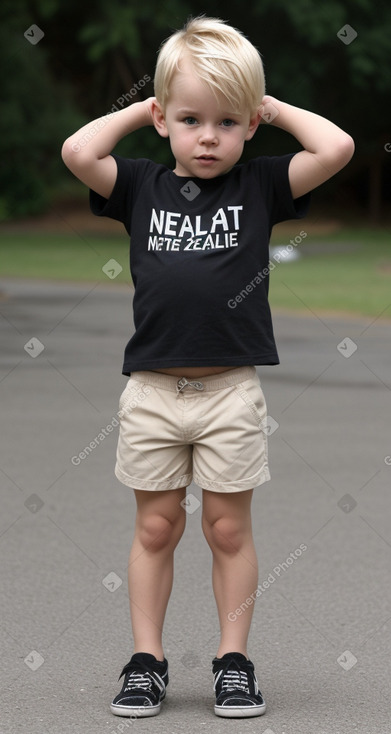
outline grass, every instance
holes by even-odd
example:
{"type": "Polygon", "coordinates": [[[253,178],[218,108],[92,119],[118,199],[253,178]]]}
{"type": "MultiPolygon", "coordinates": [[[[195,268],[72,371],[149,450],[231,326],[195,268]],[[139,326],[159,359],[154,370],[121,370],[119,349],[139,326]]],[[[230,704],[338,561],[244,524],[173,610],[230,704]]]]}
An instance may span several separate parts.
{"type": "Polygon", "coordinates": [[[79,236],[74,235],[40,234],[13,234],[0,236],[1,272],[3,276],[82,281],[99,281],[110,282],[108,276],[102,271],[102,267],[111,259],[115,259],[123,268],[122,272],[115,278],[115,282],[129,282],[129,244],[126,236],[112,235],[105,237],[96,234],[79,236]]]}
{"type": "Polygon", "coordinates": [[[276,266],[271,276],[270,301],[272,308],[283,308],[287,309],[342,312],[375,317],[382,313],[384,317],[391,318],[391,230],[366,230],[361,228],[345,230],[336,235],[312,236],[303,241],[302,250],[305,254],[301,259],[276,266]]]}
{"type": "MultiPolygon", "coordinates": [[[[297,249],[304,255],[296,261],[279,263],[273,270],[270,281],[270,300],[272,309],[307,310],[349,313],[376,317],[383,312],[383,317],[391,318],[391,229],[346,228],[333,233],[318,235],[312,234],[308,225],[308,236],[297,249]]],[[[128,261],[128,242],[126,234],[102,236],[96,233],[79,236],[42,233],[8,233],[3,231],[0,235],[1,271],[2,276],[39,278],[43,279],[103,282],[116,284],[130,281],[128,261]],[[124,270],[111,281],[101,268],[111,259],[116,260],[124,270]]],[[[277,227],[273,235],[272,244],[288,245],[293,230],[291,226],[286,237],[277,227]]]]}

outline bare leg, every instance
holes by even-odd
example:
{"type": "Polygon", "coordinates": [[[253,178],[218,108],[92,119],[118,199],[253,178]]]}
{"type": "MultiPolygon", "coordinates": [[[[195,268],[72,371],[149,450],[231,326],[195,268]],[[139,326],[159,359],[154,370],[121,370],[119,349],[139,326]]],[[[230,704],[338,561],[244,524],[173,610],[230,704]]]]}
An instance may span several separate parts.
{"type": "Polygon", "coordinates": [[[226,494],[203,490],[203,512],[202,525],[205,536],[213,554],[212,582],[219,616],[221,638],[217,658],[228,652],[240,652],[247,657],[247,644],[254,604],[249,604],[242,614],[237,616],[235,621],[230,621],[229,614],[233,612],[256,591],[258,582],[258,563],[252,535],[251,512],[250,510],[253,490],[226,494]]]}
{"type": "Polygon", "coordinates": [[[137,512],[134,538],[129,557],[128,575],[130,611],[134,643],[134,652],[149,652],[159,660],[163,660],[164,656],[162,640],[163,625],[167,606],[173,585],[173,561],[174,551],[184,531],[186,520],[186,513],[180,504],[186,493],[186,487],[179,489],[155,492],[140,490],[134,490],[137,503],[137,512]]]}

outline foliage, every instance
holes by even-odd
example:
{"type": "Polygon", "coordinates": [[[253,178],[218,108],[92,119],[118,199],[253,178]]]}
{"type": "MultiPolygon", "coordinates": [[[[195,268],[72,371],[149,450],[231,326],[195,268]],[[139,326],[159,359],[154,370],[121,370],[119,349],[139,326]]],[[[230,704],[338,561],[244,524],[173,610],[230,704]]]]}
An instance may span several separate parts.
{"type": "Polygon", "coordinates": [[[82,117],[72,108],[67,88],[57,84],[51,76],[46,54],[40,45],[32,46],[21,33],[29,28],[31,21],[27,13],[16,14],[13,7],[8,27],[0,23],[0,59],[2,68],[9,72],[2,75],[2,97],[4,101],[0,118],[0,154],[2,162],[0,177],[1,194],[0,199],[0,214],[1,218],[14,217],[38,212],[48,205],[50,188],[61,174],[63,164],[59,157],[61,144],[70,128],[81,124],[82,117]],[[17,17],[22,22],[18,28],[17,17]]]}
{"type": "MultiPolygon", "coordinates": [[[[153,78],[157,52],[162,42],[191,15],[206,14],[223,18],[243,31],[260,51],[264,61],[268,92],[293,104],[308,108],[328,117],[352,134],[356,142],[356,155],[349,167],[331,185],[338,186],[350,176],[351,198],[363,203],[368,194],[368,169],[372,171],[370,180],[386,202],[390,196],[391,156],[385,152],[384,145],[391,142],[391,121],[387,113],[391,75],[389,40],[391,33],[391,5],[385,2],[374,4],[369,0],[329,0],[326,4],[315,0],[256,0],[244,8],[232,0],[210,0],[207,7],[198,0],[109,0],[82,3],[72,0],[3,0],[0,36],[0,58],[8,72],[2,76],[4,106],[0,127],[0,144],[4,165],[0,180],[3,185],[2,211],[9,216],[36,211],[48,201],[48,192],[66,172],[58,155],[62,140],[84,122],[108,112],[126,91],[132,90],[133,102],[153,95],[153,78]],[[44,39],[33,47],[22,34],[34,22],[45,32],[44,39]],[[357,37],[349,44],[343,43],[337,34],[347,23],[356,31],[357,37]],[[144,86],[138,85],[141,79],[150,79],[144,86]]],[[[137,132],[120,143],[119,152],[132,157],[142,154],[168,164],[172,161],[168,143],[160,139],[151,128],[137,132]]],[[[248,155],[292,150],[296,142],[271,127],[247,146],[248,155]]]]}

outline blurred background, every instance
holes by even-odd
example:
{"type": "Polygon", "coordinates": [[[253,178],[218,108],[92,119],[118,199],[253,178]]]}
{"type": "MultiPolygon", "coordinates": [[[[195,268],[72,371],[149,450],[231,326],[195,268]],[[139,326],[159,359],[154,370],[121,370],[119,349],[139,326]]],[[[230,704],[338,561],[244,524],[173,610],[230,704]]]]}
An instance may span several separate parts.
{"type": "MultiPolygon", "coordinates": [[[[205,14],[222,18],[243,31],[261,53],[265,68],[267,92],[288,102],[326,116],[352,135],[357,149],[348,167],[314,193],[310,217],[305,220],[306,238],[298,249],[304,256],[289,265],[293,285],[299,287],[307,305],[375,315],[387,307],[391,268],[390,235],[391,163],[390,64],[391,6],[384,0],[330,0],[326,4],[315,0],[256,0],[245,5],[227,0],[212,0],[206,5],[198,0],[109,0],[81,3],[74,0],[3,0],[0,25],[2,72],[1,81],[0,152],[1,156],[0,233],[2,275],[93,280],[108,278],[101,270],[103,257],[112,256],[125,266],[117,280],[130,280],[127,268],[127,240],[122,226],[93,218],[88,209],[88,191],[66,169],[59,154],[63,140],[87,121],[152,95],[155,63],[160,44],[191,15],[205,14]],[[100,255],[96,259],[90,242],[100,255]]],[[[173,161],[168,143],[151,128],[138,131],[122,141],[115,151],[130,157],[150,157],[171,167],[173,161]]],[[[264,125],[245,149],[243,159],[262,154],[281,154],[301,148],[291,135],[264,125]]],[[[273,305],[300,309],[300,302],[279,285],[285,266],[274,274],[273,305]]],[[[293,223],[274,228],[273,244],[285,244],[299,231],[293,223]]]]}
{"type": "MultiPolygon", "coordinates": [[[[275,226],[271,245],[283,253],[291,242],[296,259],[280,256],[270,277],[270,299],[281,366],[259,370],[268,400],[272,478],[254,497],[254,540],[259,551],[261,583],[304,542],[308,550],[256,601],[251,655],[264,680],[269,711],[264,726],[246,721],[246,734],[268,732],[383,734],[390,731],[390,550],[390,518],[391,146],[391,3],[387,0],[207,0],[2,0],[0,12],[0,417],[1,550],[4,570],[0,602],[2,665],[0,677],[2,731],[60,734],[124,731],[109,711],[130,638],[126,576],[135,497],[114,475],[118,398],[126,384],[121,371],[123,350],[132,332],[129,239],[122,224],[90,214],[87,189],[73,177],[61,160],[62,141],[88,121],[152,95],[156,56],[162,42],[192,15],[216,15],[242,30],[262,54],[269,94],[329,118],[354,137],[355,156],[344,170],[314,192],[308,217],[275,226]]],[[[175,563],[176,579],[165,626],[166,647],[173,673],[167,712],[152,726],[155,734],[181,731],[216,734],[223,730],[213,713],[209,665],[219,633],[210,580],[211,560],[197,511],[191,515],[175,563]]],[[[150,127],[125,138],[115,151],[129,157],[148,157],[173,167],[169,144],[150,127]]],[[[293,136],[264,124],[245,148],[243,159],[264,154],[278,155],[301,149],[293,136]]],[[[192,483],[189,492],[201,500],[201,489],[192,483]]]]}

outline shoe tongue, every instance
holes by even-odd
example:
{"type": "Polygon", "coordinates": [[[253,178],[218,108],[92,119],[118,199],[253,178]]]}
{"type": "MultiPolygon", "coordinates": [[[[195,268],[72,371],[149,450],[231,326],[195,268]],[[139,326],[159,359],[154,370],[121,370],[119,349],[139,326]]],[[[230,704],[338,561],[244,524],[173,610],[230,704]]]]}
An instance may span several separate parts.
{"type": "Polygon", "coordinates": [[[236,660],[239,662],[247,661],[247,658],[241,653],[235,652],[231,652],[233,653],[227,653],[222,656],[221,660],[225,660],[232,659],[236,660]]]}
{"type": "Polygon", "coordinates": [[[162,664],[162,661],[158,661],[154,655],[149,653],[140,652],[134,654],[131,659],[131,662],[143,662],[149,664],[154,663],[158,663],[162,664]]]}

